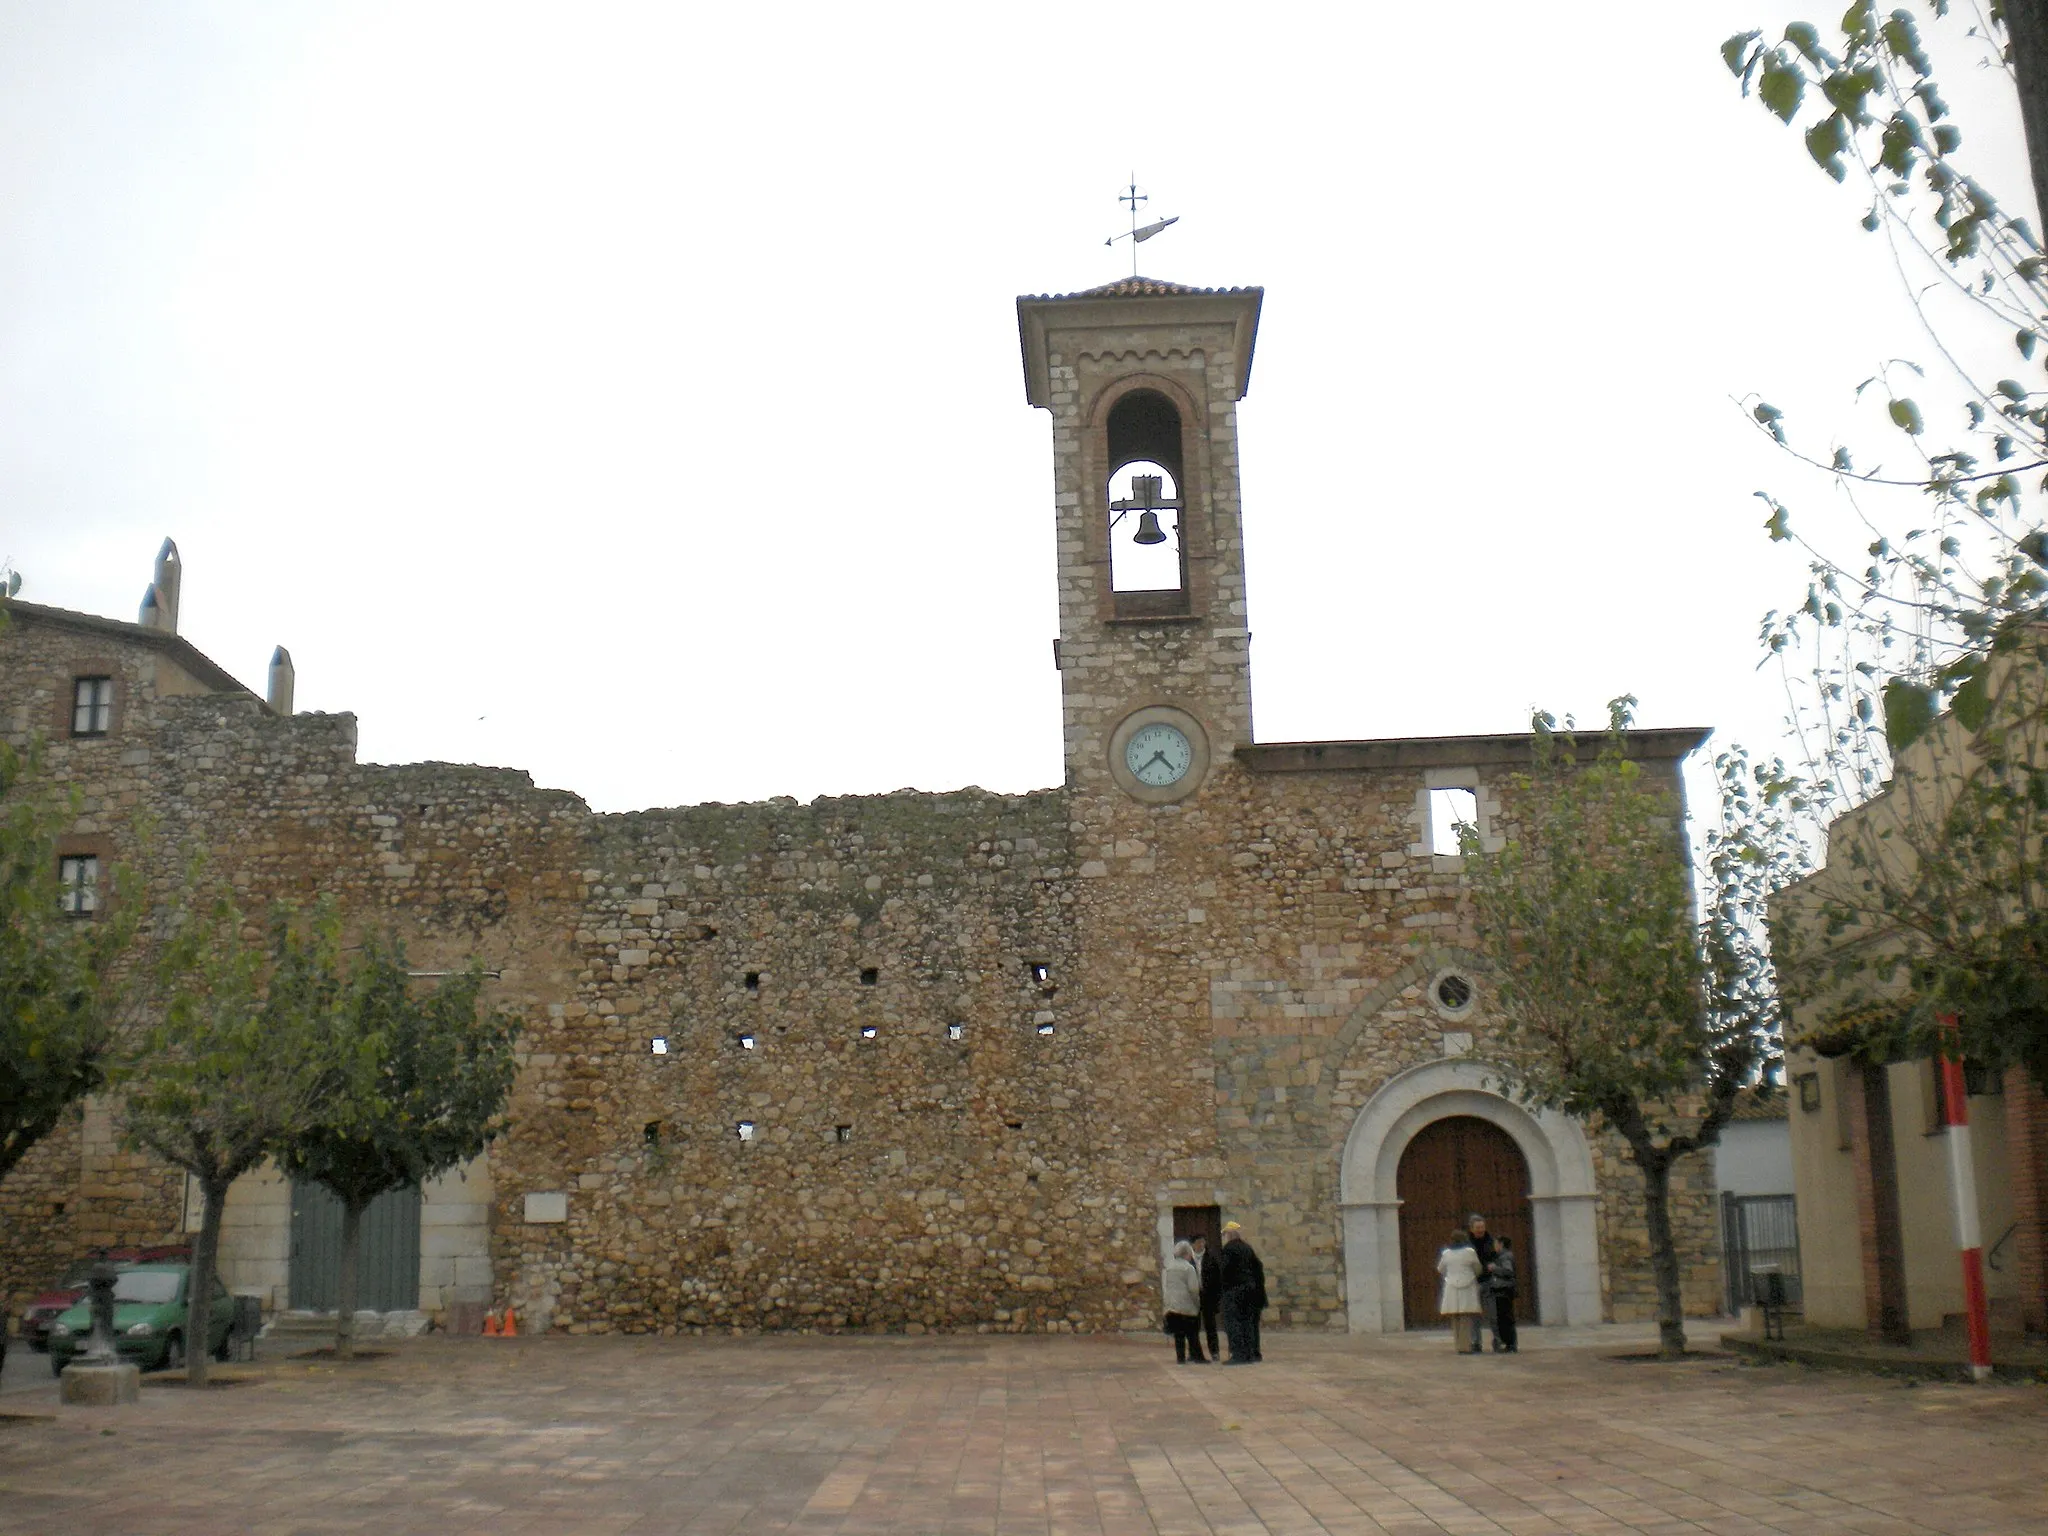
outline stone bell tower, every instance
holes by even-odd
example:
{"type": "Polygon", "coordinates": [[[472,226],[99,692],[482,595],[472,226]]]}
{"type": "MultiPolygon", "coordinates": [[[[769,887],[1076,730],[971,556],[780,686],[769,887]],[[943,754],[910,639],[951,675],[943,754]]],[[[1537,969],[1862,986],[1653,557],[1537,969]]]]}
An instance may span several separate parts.
{"type": "Polygon", "coordinates": [[[1135,277],[1071,295],[1020,297],[1017,304],[1028,400],[1052,413],[1066,777],[1071,788],[1098,793],[1114,785],[1142,802],[1169,803],[1195,794],[1211,768],[1252,737],[1248,644],[1235,407],[1247,390],[1262,295],[1261,288],[1202,289],[1135,277]]]}

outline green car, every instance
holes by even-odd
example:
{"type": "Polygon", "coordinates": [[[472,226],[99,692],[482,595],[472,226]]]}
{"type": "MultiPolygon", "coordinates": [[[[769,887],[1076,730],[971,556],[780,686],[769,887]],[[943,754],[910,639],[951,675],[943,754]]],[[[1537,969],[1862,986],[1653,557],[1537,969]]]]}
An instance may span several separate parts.
{"type": "MultiPolygon", "coordinates": [[[[119,1358],[147,1369],[183,1366],[186,1345],[188,1265],[181,1263],[152,1263],[123,1268],[114,1276],[114,1335],[119,1358]]],[[[91,1323],[89,1304],[82,1301],[55,1319],[49,1331],[49,1350],[53,1374],[61,1375],[64,1367],[83,1354],[90,1343],[91,1323]]],[[[215,1359],[226,1359],[235,1303],[216,1276],[206,1342],[215,1359]]]]}

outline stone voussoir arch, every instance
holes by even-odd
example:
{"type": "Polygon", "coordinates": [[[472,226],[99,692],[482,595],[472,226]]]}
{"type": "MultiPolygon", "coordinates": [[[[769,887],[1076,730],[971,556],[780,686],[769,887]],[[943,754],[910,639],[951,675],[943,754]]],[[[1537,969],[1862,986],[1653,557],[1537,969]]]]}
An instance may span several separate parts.
{"type": "MultiPolygon", "coordinates": [[[[1544,1276],[1540,1299],[1542,1324],[1596,1324],[1602,1315],[1594,1159],[1584,1130],[1566,1115],[1525,1107],[1500,1091],[1496,1072],[1481,1055],[1431,1059],[1398,1072],[1378,1088],[1350,1120],[1339,1156],[1339,1192],[1348,1322],[1353,1332],[1400,1332],[1404,1326],[1397,1177],[1402,1153],[1423,1127],[1450,1116],[1474,1116],[1498,1126],[1514,1141],[1529,1166],[1536,1261],[1544,1276]]],[[[1484,976],[1478,957],[1448,946],[1419,956],[1361,1000],[1333,1042],[1330,1070],[1319,1090],[1327,1103],[1340,1065],[1382,1010],[1403,992],[1447,968],[1465,969],[1484,976]]]]}
{"type": "MultiPolygon", "coordinates": [[[[1444,970],[1461,970],[1483,981],[1486,968],[1481,956],[1457,946],[1439,946],[1423,952],[1371,990],[1356,1005],[1331,1040],[1324,1069],[1315,1087],[1315,1101],[1318,1118],[1327,1124],[1339,1073],[1359,1040],[1389,1004],[1409,988],[1424,984],[1444,970]]],[[[1482,1018],[1487,1014],[1483,992],[1475,1015],[1482,1018]]]]}

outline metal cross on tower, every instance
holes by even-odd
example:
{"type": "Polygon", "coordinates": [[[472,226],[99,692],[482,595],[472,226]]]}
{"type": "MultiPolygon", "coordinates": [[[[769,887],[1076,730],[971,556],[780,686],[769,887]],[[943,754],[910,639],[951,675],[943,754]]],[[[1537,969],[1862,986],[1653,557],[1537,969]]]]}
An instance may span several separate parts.
{"type": "Polygon", "coordinates": [[[1131,240],[1133,278],[1138,276],[1137,245],[1158,234],[1179,220],[1177,215],[1140,226],[1138,220],[1140,207],[1149,201],[1149,197],[1137,186],[1134,173],[1126,190],[1119,194],[1118,201],[1129,206],[1131,227],[1127,233],[1113,236],[1105,241],[1105,245],[1113,245],[1118,238],[1131,240]]]}

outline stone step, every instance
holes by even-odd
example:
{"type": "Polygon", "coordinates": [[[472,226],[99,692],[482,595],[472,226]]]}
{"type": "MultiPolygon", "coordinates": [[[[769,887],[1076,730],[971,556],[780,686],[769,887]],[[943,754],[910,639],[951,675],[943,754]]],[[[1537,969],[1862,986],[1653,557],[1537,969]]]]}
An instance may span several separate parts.
{"type": "MultiPolygon", "coordinates": [[[[294,1310],[274,1314],[264,1330],[265,1338],[331,1342],[335,1334],[336,1314],[294,1310]]],[[[416,1310],[385,1313],[363,1310],[355,1314],[355,1338],[360,1339],[379,1337],[413,1337],[425,1331],[429,1322],[428,1313],[416,1310]]]]}

